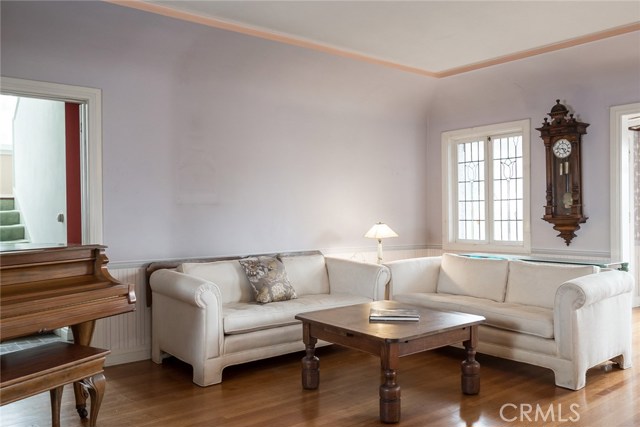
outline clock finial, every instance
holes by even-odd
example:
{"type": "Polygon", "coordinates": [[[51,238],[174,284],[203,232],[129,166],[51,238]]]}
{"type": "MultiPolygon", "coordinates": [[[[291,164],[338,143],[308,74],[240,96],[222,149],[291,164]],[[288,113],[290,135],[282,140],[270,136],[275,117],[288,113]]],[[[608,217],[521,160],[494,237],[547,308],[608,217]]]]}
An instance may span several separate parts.
{"type": "Polygon", "coordinates": [[[553,120],[552,121],[559,124],[563,121],[565,116],[569,113],[569,111],[565,105],[561,104],[559,99],[556,100],[556,105],[553,106],[549,114],[549,116],[551,116],[553,120]]]}

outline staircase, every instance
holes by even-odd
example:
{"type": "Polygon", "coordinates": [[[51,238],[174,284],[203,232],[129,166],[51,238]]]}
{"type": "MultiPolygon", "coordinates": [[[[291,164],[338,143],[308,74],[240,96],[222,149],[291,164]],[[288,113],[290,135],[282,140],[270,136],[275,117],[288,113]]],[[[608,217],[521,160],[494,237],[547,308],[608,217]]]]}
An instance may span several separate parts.
{"type": "Polygon", "coordinates": [[[21,224],[20,211],[15,209],[15,201],[13,197],[0,197],[0,242],[7,243],[25,242],[25,228],[23,224],[21,224]]]}

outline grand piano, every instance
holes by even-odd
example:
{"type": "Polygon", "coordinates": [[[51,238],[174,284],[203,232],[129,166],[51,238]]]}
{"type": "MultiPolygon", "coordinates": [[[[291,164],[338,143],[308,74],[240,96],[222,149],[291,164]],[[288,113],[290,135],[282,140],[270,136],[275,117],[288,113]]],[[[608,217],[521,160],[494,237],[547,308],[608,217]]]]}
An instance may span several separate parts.
{"type": "MultiPolygon", "coordinates": [[[[136,298],[133,284],[123,284],[111,276],[107,269],[108,259],[104,252],[106,247],[99,245],[71,245],[55,247],[8,251],[1,251],[0,256],[0,341],[54,330],[66,326],[71,326],[75,343],[87,346],[90,345],[95,325],[95,320],[111,316],[134,311],[136,298]]],[[[76,395],[76,406],[81,416],[86,417],[86,399],[77,383],[74,388],[76,395]]]]}

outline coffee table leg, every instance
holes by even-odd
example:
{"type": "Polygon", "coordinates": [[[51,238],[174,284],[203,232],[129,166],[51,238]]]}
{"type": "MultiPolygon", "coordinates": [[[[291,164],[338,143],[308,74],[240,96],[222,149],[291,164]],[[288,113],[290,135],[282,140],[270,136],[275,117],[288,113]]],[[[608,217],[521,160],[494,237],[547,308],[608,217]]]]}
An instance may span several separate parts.
{"type": "Polygon", "coordinates": [[[302,385],[303,389],[313,390],[318,388],[319,384],[319,358],[314,355],[317,338],[310,336],[310,325],[304,323],[303,328],[303,339],[305,346],[306,355],[302,358],[302,385]]]}
{"type": "Polygon", "coordinates": [[[379,390],[380,400],[380,420],[384,423],[397,423],[400,421],[401,405],[401,388],[396,382],[399,359],[397,346],[391,345],[386,347],[381,355],[382,372],[384,377],[384,381],[379,390]]]}
{"type": "Polygon", "coordinates": [[[479,393],[480,385],[480,364],[475,359],[477,340],[477,326],[471,326],[471,338],[463,343],[466,350],[466,360],[462,361],[461,368],[462,374],[461,379],[462,393],[469,395],[474,395],[479,393]]]}

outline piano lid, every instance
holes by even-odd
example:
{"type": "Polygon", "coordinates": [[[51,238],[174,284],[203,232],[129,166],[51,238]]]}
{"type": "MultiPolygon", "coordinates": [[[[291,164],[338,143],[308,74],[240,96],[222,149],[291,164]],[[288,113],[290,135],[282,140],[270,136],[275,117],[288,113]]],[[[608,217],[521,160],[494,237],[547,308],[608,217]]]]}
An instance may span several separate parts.
{"type": "Polygon", "coordinates": [[[0,341],[67,326],[74,325],[135,310],[136,295],[133,284],[123,284],[111,276],[106,267],[108,259],[104,253],[105,247],[100,245],[74,245],[54,248],[40,248],[31,250],[0,253],[0,341]]]}

